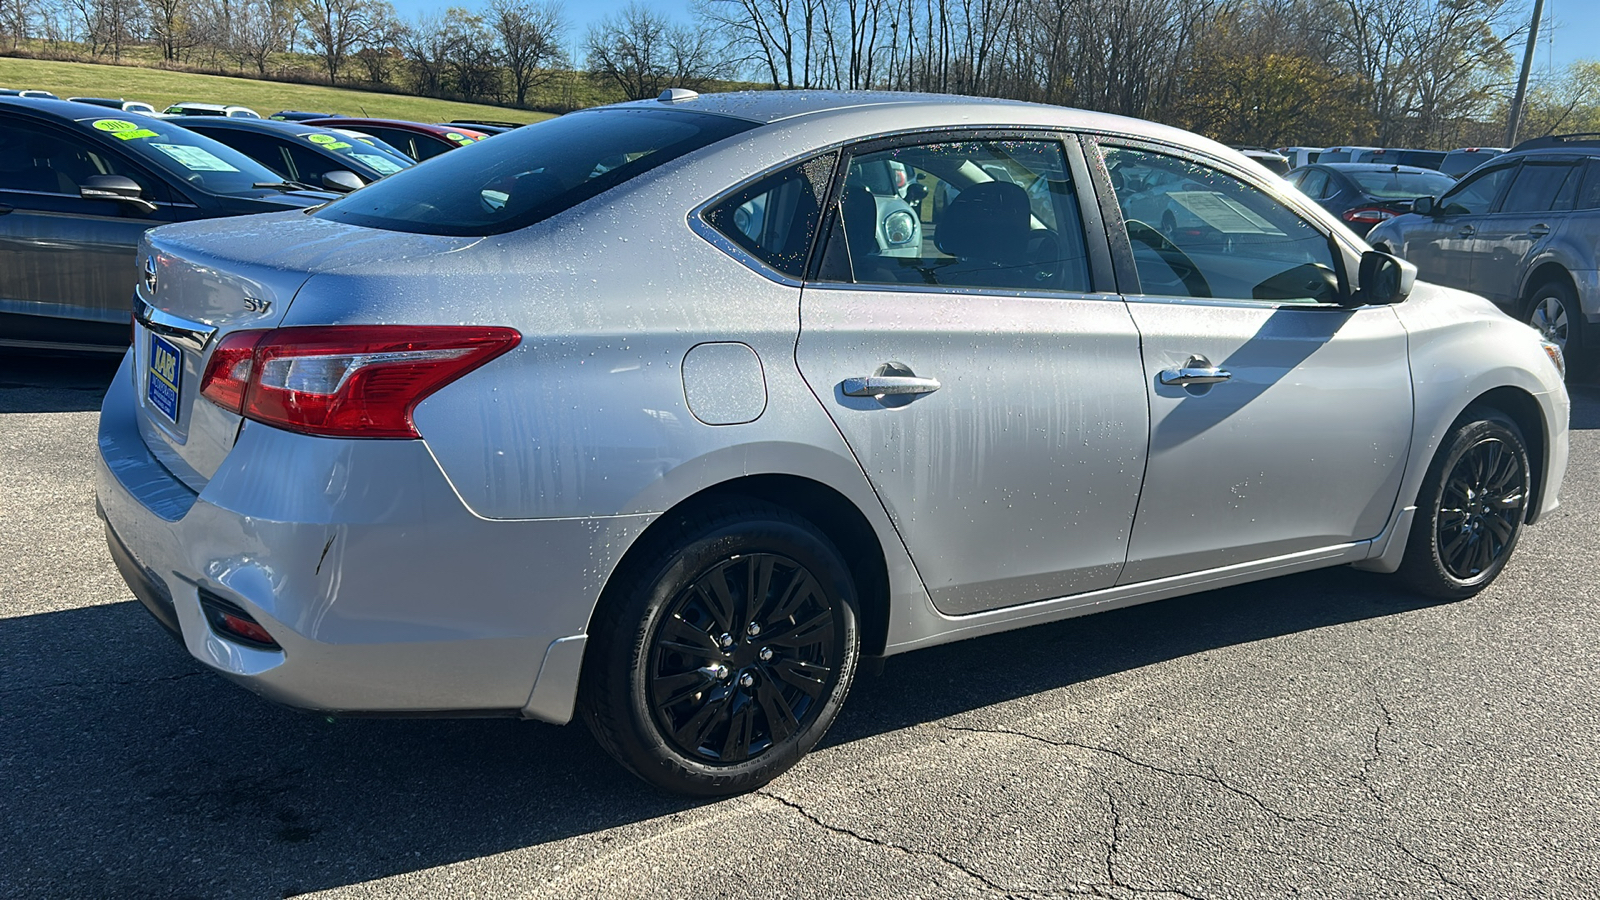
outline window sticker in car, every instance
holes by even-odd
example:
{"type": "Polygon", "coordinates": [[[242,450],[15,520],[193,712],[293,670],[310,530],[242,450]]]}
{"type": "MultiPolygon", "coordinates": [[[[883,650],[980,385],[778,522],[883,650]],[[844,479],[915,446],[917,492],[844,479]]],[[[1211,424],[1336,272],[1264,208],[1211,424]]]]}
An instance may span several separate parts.
{"type": "Polygon", "coordinates": [[[1258,234],[1279,235],[1283,234],[1269,222],[1243,205],[1218,192],[1210,191],[1175,191],[1168,194],[1171,199],[1182,206],[1218,232],[1226,234],[1258,234]]]}
{"type": "Polygon", "coordinates": [[[156,132],[141,127],[136,123],[124,120],[108,119],[102,119],[91,123],[94,128],[108,133],[120,139],[125,140],[158,136],[156,132]]]}
{"type": "Polygon", "coordinates": [[[199,147],[162,143],[154,143],[149,145],[159,150],[180,164],[192,171],[238,172],[238,169],[204,149],[199,147]]]}
{"type": "Polygon", "coordinates": [[[372,153],[353,152],[349,155],[364,163],[381,174],[386,175],[401,171],[401,166],[383,155],[372,153]]]}
{"type": "Polygon", "coordinates": [[[336,137],[331,135],[315,134],[310,134],[305,137],[310,142],[330,150],[338,150],[350,148],[351,144],[340,140],[336,137]]]}
{"type": "Polygon", "coordinates": [[[446,137],[463,145],[463,146],[472,143],[472,139],[468,138],[462,134],[455,132],[447,132],[446,137]]]}

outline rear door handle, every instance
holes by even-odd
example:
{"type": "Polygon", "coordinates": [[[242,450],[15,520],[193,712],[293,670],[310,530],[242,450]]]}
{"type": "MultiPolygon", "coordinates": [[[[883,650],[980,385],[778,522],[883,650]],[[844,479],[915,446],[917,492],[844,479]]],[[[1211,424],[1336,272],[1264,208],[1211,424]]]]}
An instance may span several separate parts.
{"type": "Polygon", "coordinates": [[[1164,370],[1159,374],[1159,380],[1163,385],[1182,386],[1215,384],[1231,379],[1231,373],[1219,367],[1214,366],[1203,357],[1196,356],[1190,358],[1183,367],[1164,370]]]}
{"type": "Polygon", "coordinates": [[[938,390],[942,386],[937,379],[907,376],[874,375],[870,376],[845,378],[842,384],[842,390],[845,395],[855,397],[866,397],[927,394],[938,390]]]}
{"type": "Polygon", "coordinates": [[[1548,225],[1542,224],[1535,224],[1528,229],[1528,234],[1535,236],[1545,236],[1549,234],[1551,230],[1548,225]]]}

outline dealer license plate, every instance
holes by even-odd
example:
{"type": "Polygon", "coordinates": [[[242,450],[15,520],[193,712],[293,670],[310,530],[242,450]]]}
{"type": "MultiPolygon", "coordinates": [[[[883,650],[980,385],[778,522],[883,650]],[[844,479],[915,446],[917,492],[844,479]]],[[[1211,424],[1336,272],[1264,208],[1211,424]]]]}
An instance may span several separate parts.
{"type": "Polygon", "coordinates": [[[182,354],[175,346],[158,336],[151,334],[150,340],[149,375],[147,381],[147,396],[149,403],[175,424],[178,417],[178,405],[181,394],[182,368],[182,354]]]}

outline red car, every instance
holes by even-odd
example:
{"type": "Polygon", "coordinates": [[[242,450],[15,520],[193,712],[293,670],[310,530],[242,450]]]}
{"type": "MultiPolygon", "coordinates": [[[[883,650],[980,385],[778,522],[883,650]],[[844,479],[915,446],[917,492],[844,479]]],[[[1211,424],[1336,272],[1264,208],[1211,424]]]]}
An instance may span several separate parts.
{"type": "Polygon", "coordinates": [[[419,162],[456,148],[489,137],[486,133],[454,125],[444,126],[399,120],[368,118],[331,117],[305,121],[300,124],[356,130],[388,143],[419,162]]]}

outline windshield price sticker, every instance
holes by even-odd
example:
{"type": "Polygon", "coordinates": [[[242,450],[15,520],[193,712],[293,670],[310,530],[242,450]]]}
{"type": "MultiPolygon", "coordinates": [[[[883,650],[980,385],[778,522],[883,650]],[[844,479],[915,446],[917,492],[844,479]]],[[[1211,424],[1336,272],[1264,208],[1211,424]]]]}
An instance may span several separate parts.
{"type": "Polygon", "coordinates": [[[327,145],[339,142],[338,138],[332,135],[314,133],[306,135],[306,140],[316,144],[327,145]]]}
{"type": "Polygon", "coordinates": [[[123,140],[128,140],[158,136],[156,132],[140,126],[136,123],[124,120],[108,119],[103,119],[92,122],[92,127],[123,140]]]}
{"type": "Polygon", "coordinates": [[[237,168],[204,149],[199,147],[161,143],[151,145],[191,171],[239,172],[237,168]]]}

